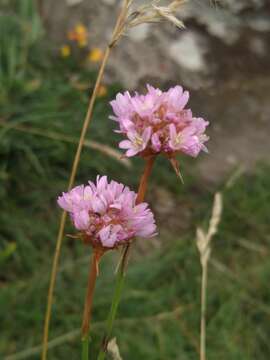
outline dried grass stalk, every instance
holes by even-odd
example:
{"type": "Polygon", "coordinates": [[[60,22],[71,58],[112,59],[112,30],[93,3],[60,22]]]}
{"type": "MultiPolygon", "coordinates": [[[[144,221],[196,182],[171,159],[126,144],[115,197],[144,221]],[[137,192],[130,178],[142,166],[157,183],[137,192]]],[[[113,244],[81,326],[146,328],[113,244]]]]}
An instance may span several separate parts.
{"type": "Polygon", "coordinates": [[[222,213],[222,197],[221,193],[216,193],[215,195],[213,207],[212,214],[209,224],[209,228],[206,234],[199,226],[197,229],[197,245],[200,255],[201,265],[205,264],[208,260],[211,252],[210,244],[212,237],[216,234],[221,217],[222,213]]]}
{"type": "Polygon", "coordinates": [[[212,215],[209,223],[209,227],[207,233],[206,233],[200,228],[197,229],[197,246],[200,254],[200,258],[202,269],[201,294],[201,321],[200,344],[200,360],[206,360],[206,311],[207,289],[207,281],[208,263],[210,256],[211,252],[211,248],[210,244],[213,237],[217,232],[219,223],[221,219],[222,213],[222,197],[221,193],[216,193],[213,206],[212,215]]]}
{"type": "Polygon", "coordinates": [[[145,23],[157,23],[161,22],[165,20],[170,22],[176,26],[180,28],[184,28],[185,27],[183,22],[179,20],[176,16],[176,12],[182,7],[186,0],[175,0],[170,3],[166,6],[158,6],[159,1],[155,1],[150,4],[140,7],[135,11],[131,13],[128,19],[127,23],[127,27],[133,27],[145,23]]]}
{"type": "Polygon", "coordinates": [[[131,28],[135,27],[142,24],[151,23],[158,23],[168,21],[174,25],[181,29],[185,28],[184,23],[178,19],[176,15],[178,11],[188,0],[176,0],[172,1],[166,6],[159,6],[159,0],[156,0],[146,5],[141,6],[134,10],[131,7],[133,0],[130,0],[128,6],[127,10],[126,19],[122,23],[112,42],[113,45],[119,38],[131,28]]]}

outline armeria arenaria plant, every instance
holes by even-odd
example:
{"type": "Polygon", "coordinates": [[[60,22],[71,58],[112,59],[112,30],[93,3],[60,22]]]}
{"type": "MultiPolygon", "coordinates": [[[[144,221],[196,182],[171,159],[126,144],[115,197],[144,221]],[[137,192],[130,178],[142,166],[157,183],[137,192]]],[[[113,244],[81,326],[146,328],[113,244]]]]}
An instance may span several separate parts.
{"type": "MultiPolygon", "coordinates": [[[[155,160],[158,155],[165,155],[171,162],[178,176],[180,176],[176,155],[183,153],[194,157],[198,156],[201,150],[208,151],[204,144],[208,139],[205,130],[209,123],[201,118],[194,118],[191,110],[185,108],[189,98],[189,93],[183,90],[181,86],[176,86],[164,92],[147,84],[147,91],[146,95],[140,95],[137,93],[133,96],[127,91],[123,94],[119,93],[111,103],[114,115],[109,117],[119,123],[119,129],[115,131],[122,134],[128,138],[121,141],[119,147],[126,150],[126,157],[140,156],[145,162],[145,167],[140,181],[137,199],[137,203],[143,202],[145,197],[148,182],[155,160]]],[[[102,346],[99,353],[98,360],[105,359],[107,346],[111,336],[113,324],[120,298],[125,272],[126,259],[130,244],[126,244],[123,254],[118,273],[117,282],[109,316],[107,323],[106,333],[104,337],[102,346]]]]}
{"type": "Polygon", "coordinates": [[[84,317],[85,321],[83,327],[84,338],[83,345],[83,358],[88,360],[88,333],[95,280],[97,275],[99,261],[104,252],[119,246],[123,247],[122,257],[118,268],[116,286],[108,319],[104,338],[97,360],[105,359],[108,344],[121,295],[129,249],[132,239],[137,235],[148,237],[153,235],[155,227],[152,214],[144,202],[148,180],[151,173],[155,158],[160,154],[167,155],[179,177],[180,173],[175,156],[181,152],[196,157],[202,150],[206,150],[204,143],[208,139],[204,132],[208,123],[200,118],[194,118],[190,110],[185,108],[188,98],[188,93],[178,86],[165,92],[148,86],[148,94],[131,96],[127,93],[118,95],[117,99],[112,103],[115,113],[115,119],[119,122],[120,130],[127,138],[121,144],[121,148],[127,149],[126,156],[131,157],[137,155],[143,157],[146,163],[141,177],[137,195],[132,195],[131,208],[136,209],[143,214],[141,219],[132,217],[133,225],[137,222],[137,228],[128,226],[119,215],[119,204],[113,208],[108,208],[101,194],[97,188],[105,184],[109,188],[112,183],[108,183],[103,177],[97,180],[97,185],[93,184],[73,189],[82,149],[88,127],[92,118],[93,110],[106,66],[113,47],[117,44],[119,39],[131,28],[144,23],[158,23],[166,20],[180,28],[184,28],[183,23],[176,16],[177,11],[187,1],[183,0],[168,1],[163,7],[158,0],[147,3],[136,9],[132,8],[133,0],[123,0],[121,9],[114,28],[111,39],[107,46],[103,56],[97,78],[82,128],[80,139],[74,160],[68,186],[68,192],[59,198],[59,204],[64,209],[60,223],[52,269],[44,328],[42,360],[47,360],[48,338],[49,328],[55,283],[67,215],[69,212],[73,223],[79,232],[78,236],[93,247],[93,259],[90,272],[84,317]],[[83,205],[81,209],[71,206],[68,200],[78,198],[83,205]],[[95,197],[87,200],[88,193],[95,197]],[[115,217],[116,223],[110,218],[113,213],[115,217]],[[99,211],[95,211],[96,206],[99,211]]]}
{"type": "Polygon", "coordinates": [[[58,197],[58,205],[69,213],[71,219],[74,226],[78,231],[75,236],[82,239],[85,244],[92,246],[92,258],[90,267],[89,276],[84,308],[82,328],[82,359],[88,359],[88,353],[89,335],[93,296],[100,259],[106,251],[120,247],[122,245],[130,243],[137,236],[144,238],[149,238],[155,235],[156,227],[153,215],[149,208],[147,203],[136,204],[137,194],[124,185],[114,181],[108,182],[107,176],[98,177],[95,184],[89,181],[88,186],[81,185],[74,188],[70,191],[58,197]]]}
{"type": "Polygon", "coordinates": [[[58,204],[69,214],[74,225],[78,232],[76,236],[82,239],[84,243],[93,246],[93,258],[91,262],[82,326],[83,359],[88,359],[89,331],[94,289],[100,260],[103,254],[108,250],[124,246],[124,250],[114,297],[105,335],[98,359],[101,360],[105,358],[107,344],[110,338],[114,319],[120,299],[128,250],[131,242],[136,236],[147,238],[155,235],[156,227],[153,215],[144,199],[148,180],[154,163],[155,157],[161,154],[167,156],[174,165],[176,155],[181,152],[194,157],[207,148],[203,145],[208,139],[204,132],[209,123],[201,118],[193,118],[191,110],[185,108],[189,98],[189,93],[178,86],[172,88],[165,92],[147,85],[148,92],[145,96],[137,94],[133,97],[127,92],[117,95],[116,100],[110,101],[115,114],[112,118],[119,123],[120,130],[116,130],[127,136],[128,140],[123,140],[118,146],[127,150],[126,156],[130,157],[138,155],[145,159],[146,163],[137,195],[127,187],[114,181],[108,182],[107,176],[97,177],[96,184],[89,182],[86,186],[80,185],[63,194],[58,199],[58,204]]]}

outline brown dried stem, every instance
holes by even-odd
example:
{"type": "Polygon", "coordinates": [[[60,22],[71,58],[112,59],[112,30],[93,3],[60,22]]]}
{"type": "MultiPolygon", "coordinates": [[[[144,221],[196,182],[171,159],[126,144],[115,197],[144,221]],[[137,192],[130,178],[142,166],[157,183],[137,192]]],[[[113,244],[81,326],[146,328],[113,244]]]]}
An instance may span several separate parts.
{"type": "Polygon", "coordinates": [[[141,177],[139,186],[138,190],[138,194],[136,200],[136,204],[138,204],[144,201],[145,196],[147,188],[148,180],[152,171],[153,165],[155,160],[155,156],[151,156],[144,161],[146,161],[143,173],[141,177]]]}
{"type": "Polygon", "coordinates": [[[93,253],[91,258],[90,265],[87,289],[84,307],[82,326],[82,359],[88,359],[89,347],[89,342],[90,326],[92,314],[92,309],[94,293],[96,281],[97,277],[99,273],[99,263],[101,258],[105,251],[97,249],[93,249],[93,253]]]}
{"type": "Polygon", "coordinates": [[[94,250],[91,259],[89,273],[87,288],[87,290],[84,307],[82,326],[82,338],[87,337],[88,339],[88,336],[90,328],[91,317],[93,298],[94,291],[95,287],[96,279],[98,275],[99,267],[99,262],[102,255],[102,254],[94,250]]]}

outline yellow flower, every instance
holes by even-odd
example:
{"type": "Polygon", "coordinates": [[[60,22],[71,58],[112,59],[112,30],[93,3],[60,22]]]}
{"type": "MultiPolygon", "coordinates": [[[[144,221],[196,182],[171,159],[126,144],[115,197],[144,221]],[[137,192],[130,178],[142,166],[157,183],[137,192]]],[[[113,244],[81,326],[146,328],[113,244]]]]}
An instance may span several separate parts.
{"type": "Polygon", "coordinates": [[[89,52],[88,57],[89,61],[94,62],[98,62],[102,60],[103,56],[103,51],[100,49],[98,48],[94,48],[89,52]]]}
{"type": "Polygon", "coordinates": [[[74,29],[68,32],[68,39],[77,42],[79,47],[84,47],[87,45],[88,33],[88,32],[85,26],[81,24],[77,24],[74,28],[74,29]]]}
{"type": "Polygon", "coordinates": [[[70,46],[66,45],[63,45],[60,50],[61,54],[61,56],[65,58],[70,56],[71,52],[71,50],[70,46]]]}
{"type": "Polygon", "coordinates": [[[106,86],[104,85],[100,85],[100,86],[97,92],[97,97],[102,97],[106,96],[108,91],[106,86]]]}
{"type": "Polygon", "coordinates": [[[80,35],[85,36],[87,34],[87,30],[85,26],[82,24],[78,24],[74,27],[76,28],[74,29],[77,34],[80,35]]]}

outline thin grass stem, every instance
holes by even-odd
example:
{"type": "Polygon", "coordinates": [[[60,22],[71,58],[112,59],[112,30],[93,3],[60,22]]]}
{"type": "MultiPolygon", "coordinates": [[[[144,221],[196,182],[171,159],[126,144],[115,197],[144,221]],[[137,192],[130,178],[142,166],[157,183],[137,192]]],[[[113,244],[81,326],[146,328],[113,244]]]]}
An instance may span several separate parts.
{"type": "Polygon", "coordinates": [[[206,262],[202,267],[202,273],[201,294],[201,321],[200,342],[200,360],[206,360],[206,322],[207,294],[207,279],[208,267],[208,263],[206,262]]]}
{"type": "Polygon", "coordinates": [[[200,336],[200,360],[206,360],[206,319],[207,297],[207,286],[208,266],[208,262],[210,258],[211,250],[211,242],[213,237],[217,232],[219,223],[220,223],[222,212],[222,196],[220,193],[216,193],[215,195],[211,219],[210,217],[209,225],[207,233],[199,227],[197,229],[197,247],[199,251],[200,255],[200,259],[202,272],[201,287],[201,313],[200,336]]]}

